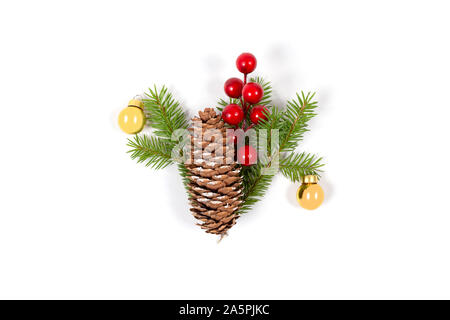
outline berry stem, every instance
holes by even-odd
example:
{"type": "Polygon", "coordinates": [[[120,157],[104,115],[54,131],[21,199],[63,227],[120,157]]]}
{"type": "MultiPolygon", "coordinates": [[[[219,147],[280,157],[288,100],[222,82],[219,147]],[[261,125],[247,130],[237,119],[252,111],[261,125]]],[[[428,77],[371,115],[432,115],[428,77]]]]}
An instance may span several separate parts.
{"type": "MultiPolygon", "coordinates": [[[[244,101],[241,95],[241,102],[244,113],[244,120],[242,124],[242,129],[245,131],[247,131],[247,129],[245,129],[247,116],[247,105],[244,101]]],[[[244,80],[243,78],[244,85],[244,87],[247,82],[247,75],[248,74],[244,73],[244,80]]]]}

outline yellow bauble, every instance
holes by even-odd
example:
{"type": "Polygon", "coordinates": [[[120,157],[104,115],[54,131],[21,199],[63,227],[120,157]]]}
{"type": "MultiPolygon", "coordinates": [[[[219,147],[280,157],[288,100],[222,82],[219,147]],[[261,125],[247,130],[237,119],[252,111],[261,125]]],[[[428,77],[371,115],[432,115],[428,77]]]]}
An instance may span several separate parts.
{"type": "Polygon", "coordinates": [[[317,184],[318,180],[317,176],[312,175],[308,175],[303,178],[303,183],[299,188],[297,192],[297,200],[302,207],[309,210],[313,210],[319,207],[322,203],[324,199],[324,192],[322,188],[317,184]]]}
{"type": "Polygon", "coordinates": [[[126,133],[130,134],[134,134],[140,132],[143,128],[146,122],[145,115],[143,109],[143,103],[139,100],[134,99],[129,102],[128,107],[122,110],[119,115],[118,122],[120,129],[126,133]]]}

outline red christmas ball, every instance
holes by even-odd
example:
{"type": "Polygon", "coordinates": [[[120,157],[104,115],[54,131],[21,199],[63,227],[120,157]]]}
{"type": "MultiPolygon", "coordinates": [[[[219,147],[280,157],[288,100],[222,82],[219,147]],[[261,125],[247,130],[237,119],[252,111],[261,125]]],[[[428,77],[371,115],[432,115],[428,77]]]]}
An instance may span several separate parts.
{"type": "Polygon", "coordinates": [[[228,124],[232,125],[236,125],[240,123],[243,119],[244,117],[244,113],[242,109],[239,105],[235,104],[229,104],[223,109],[222,114],[222,119],[228,124]]]}
{"type": "Polygon", "coordinates": [[[266,114],[268,111],[268,110],[265,106],[261,105],[256,105],[258,106],[253,107],[250,114],[250,118],[252,122],[253,123],[257,125],[260,120],[267,120],[267,118],[266,114]]]}
{"type": "Polygon", "coordinates": [[[247,74],[252,72],[256,69],[257,61],[254,55],[250,53],[243,53],[237,58],[236,63],[237,69],[242,73],[247,74]]]}
{"type": "Polygon", "coordinates": [[[243,81],[237,78],[230,78],[225,82],[224,86],[224,90],[227,95],[231,98],[238,98],[241,96],[243,87],[244,85],[243,81]]]}
{"type": "Polygon", "coordinates": [[[242,165],[247,166],[254,164],[257,162],[257,154],[256,150],[252,146],[246,145],[247,146],[242,146],[237,152],[237,159],[238,163],[242,165]]]}
{"type": "Polygon", "coordinates": [[[243,87],[242,94],[245,101],[246,102],[250,104],[254,104],[259,103],[263,95],[263,89],[258,83],[250,82],[243,87]]]}

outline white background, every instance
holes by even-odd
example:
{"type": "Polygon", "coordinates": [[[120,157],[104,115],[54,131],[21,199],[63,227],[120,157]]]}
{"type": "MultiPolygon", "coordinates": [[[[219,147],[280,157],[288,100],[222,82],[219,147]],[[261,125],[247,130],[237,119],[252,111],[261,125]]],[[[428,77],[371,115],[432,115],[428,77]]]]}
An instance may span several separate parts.
{"type": "Polygon", "coordinates": [[[0,5],[0,107],[1,164],[0,169],[0,298],[309,298],[450,298],[450,239],[448,122],[450,73],[449,6],[447,1],[227,1],[2,1],[0,5]],[[175,167],[157,172],[133,162],[126,153],[126,135],[117,128],[117,115],[130,99],[154,84],[167,84],[191,115],[200,108],[213,105],[223,95],[223,81],[239,74],[235,68],[235,58],[245,50],[254,53],[258,60],[257,73],[272,80],[278,103],[290,98],[299,90],[318,91],[319,111],[300,149],[324,155],[327,170],[321,182],[327,198],[321,209],[308,213],[295,203],[297,185],[278,175],[265,198],[232,229],[229,236],[217,245],[215,237],[202,232],[189,214],[185,193],[175,167]]]}

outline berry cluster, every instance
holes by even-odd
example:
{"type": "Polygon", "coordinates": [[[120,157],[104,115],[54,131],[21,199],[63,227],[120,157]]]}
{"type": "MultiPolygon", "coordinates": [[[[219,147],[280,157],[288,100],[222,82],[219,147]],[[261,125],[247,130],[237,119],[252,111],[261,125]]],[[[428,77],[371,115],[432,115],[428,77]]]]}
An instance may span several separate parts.
{"type": "Polygon", "coordinates": [[[265,113],[267,112],[267,108],[262,105],[257,105],[261,100],[263,96],[263,88],[258,83],[252,82],[247,82],[247,75],[255,70],[257,63],[257,61],[253,54],[249,53],[243,53],[237,58],[236,63],[237,69],[244,74],[244,80],[237,78],[231,78],[226,81],[224,87],[225,92],[230,98],[239,99],[241,100],[241,106],[237,104],[230,104],[225,107],[222,113],[223,120],[227,123],[238,128],[240,123],[242,123],[242,129],[246,130],[255,125],[262,119],[266,119],[265,113]],[[250,112],[250,119],[252,123],[249,127],[245,128],[245,120],[248,112],[250,112]]]}
{"type": "MultiPolygon", "coordinates": [[[[236,129],[240,128],[245,131],[256,125],[262,120],[267,120],[266,115],[268,111],[266,106],[257,104],[262,100],[264,92],[260,84],[253,82],[247,82],[247,75],[255,70],[257,63],[255,56],[250,53],[243,53],[236,59],[236,66],[239,71],[244,74],[244,80],[237,78],[231,78],[226,81],[224,85],[224,92],[231,98],[240,100],[241,105],[235,104],[230,104],[225,107],[222,112],[222,117],[225,122],[236,129]],[[247,123],[248,114],[251,122],[247,127],[247,123]]],[[[238,162],[245,166],[252,164],[257,159],[256,151],[252,146],[246,145],[239,149],[237,153],[238,162]]],[[[236,144],[236,136],[233,137],[236,144]]]]}

